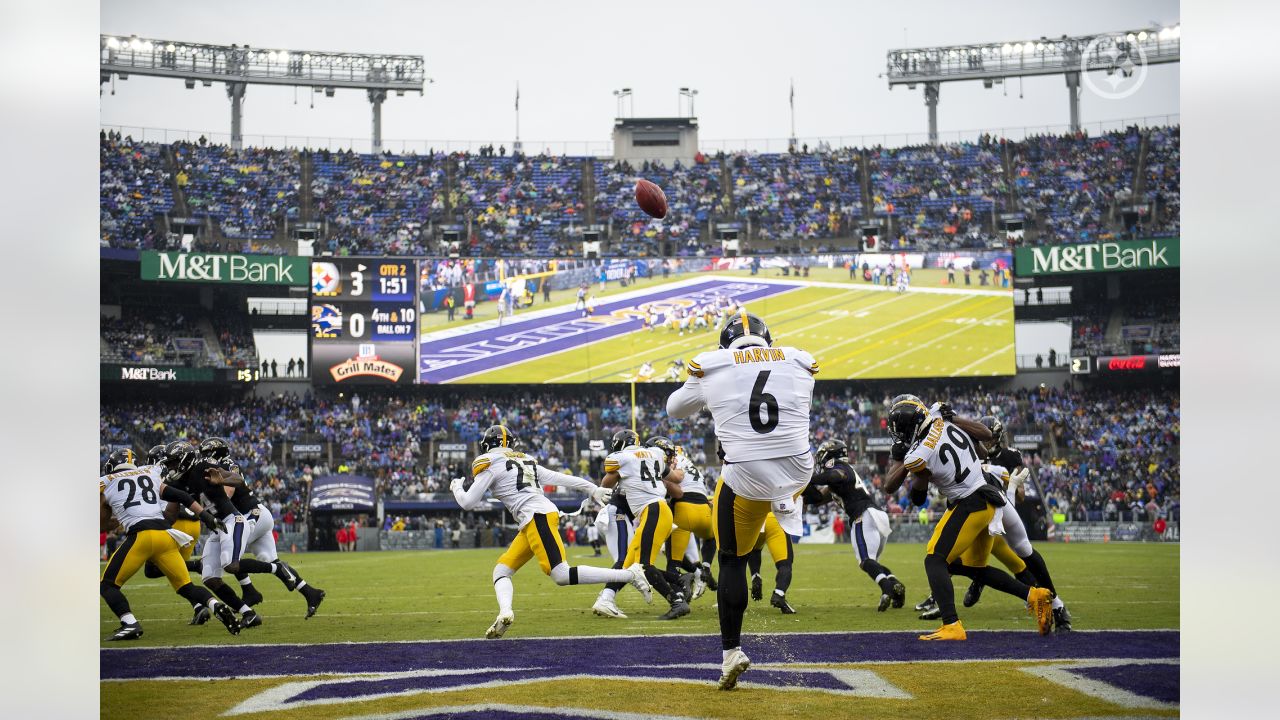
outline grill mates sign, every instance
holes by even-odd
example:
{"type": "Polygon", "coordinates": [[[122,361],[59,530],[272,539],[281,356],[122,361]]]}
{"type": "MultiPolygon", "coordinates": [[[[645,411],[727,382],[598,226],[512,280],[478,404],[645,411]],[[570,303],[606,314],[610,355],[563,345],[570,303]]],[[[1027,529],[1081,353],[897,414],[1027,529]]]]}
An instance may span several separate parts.
{"type": "Polygon", "coordinates": [[[310,281],[308,259],[299,257],[226,254],[183,253],[144,251],[141,255],[141,278],[147,280],[230,283],[269,285],[304,286],[310,281]]]}
{"type": "Polygon", "coordinates": [[[1015,272],[1020,277],[1070,274],[1074,273],[1175,268],[1180,265],[1179,242],[1177,238],[1156,239],[1037,247],[1020,247],[1015,250],[1015,272]]]}

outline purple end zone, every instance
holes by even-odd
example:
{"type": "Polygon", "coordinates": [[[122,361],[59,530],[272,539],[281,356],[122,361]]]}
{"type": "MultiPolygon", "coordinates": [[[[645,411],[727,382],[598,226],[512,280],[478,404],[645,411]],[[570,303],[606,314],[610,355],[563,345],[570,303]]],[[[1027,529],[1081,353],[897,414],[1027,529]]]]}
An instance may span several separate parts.
{"type": "MultiPolygon", "coordinates": [[[[547,667],[557,672],[598,673],[611,667],[720,661],[720,643],[717,635],[643,636],[602,644],[578,638],[538,638],[485,641],[462,640],[433,642],[137,648],[100,650],[100,676],[104,679],[143,679],[159,677],[230,677],[260,675],[309,675],[331,673],[376,673],[439,669],[547,667]]],[[[965,643],[922,643],[915,632],[745,635],[742,644],[755,663],[850,663],[875,661],[904,662],[939,660],[1039,660],[1105,658],[1179,659],[1178,631],[1078,631],[1063,635],[1041,636],[1031,631],[971,631],[965,643]]]]}
{"type": "MultiPolygon", "coordinates": [[[[642,322],[637,318],[607,324],[581,319],[581,312],[570,306],[562,311],[529,320],[518,319],[500,326],[422,343],[419,378],[425,383],[443,383],[468,375],[489,370],[641,330],[642,322]]],[[[750,281],[747,277],[730,279],[713,279],[674,288],[662,288],[626,299],[599,303],[595,310],[595,317],[607,316],[613,312],[663,300],[702,297],[705,301],[718,294],[744,302],[797,289],[798,286],[750,281]]]]}
{"type": "Polygon", "coordinates": [[[531,712],[496,709],[486,709],[461,712],[440,712],[432,713],[424,709],[424,714],[405,719],[408,720],[425,720],[437,718],[447,715],[450,720],[562,720],[566,717],[563,713],[540,712],[531,712]]]}
{"type": "Polygon", "coordinates": [[[1169,703],[1180,703],[1180,669],[1179,665],[1163,664],[1133,664],[1106,667],[1072,668],[1069,672],[1091,679],[1101,681],[1141,696],[1169,703]]]}

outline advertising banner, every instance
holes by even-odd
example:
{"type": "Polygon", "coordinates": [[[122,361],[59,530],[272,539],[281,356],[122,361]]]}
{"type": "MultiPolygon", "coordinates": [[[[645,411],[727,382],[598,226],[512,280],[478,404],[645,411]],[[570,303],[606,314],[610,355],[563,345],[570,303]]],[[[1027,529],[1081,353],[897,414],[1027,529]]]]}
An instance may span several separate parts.
{"type": "Polygon", "coordinates": [[[145,280],[276,285],[303,287],[309,283],[310,260],[302,257],[143,251],[141,255],[141,278],[145,280]]]}
{"type": "Polygon", "coordinates": [[[1155,238],[1143,240],[1106,242],[1038,247],[1020,247],[1015,250],[1015,274],[1021,277],[1048,276],[1093,272],[1158,269],[1180,267],[1179,238],[1155,238]]]}
{"type": "Polygon", "coordinates": [[[376,504],[374,480],[370,477],[354,475],[330,475],[314,478],[309,506],[314,511],[327,512],[373,512],[376,504]]]}

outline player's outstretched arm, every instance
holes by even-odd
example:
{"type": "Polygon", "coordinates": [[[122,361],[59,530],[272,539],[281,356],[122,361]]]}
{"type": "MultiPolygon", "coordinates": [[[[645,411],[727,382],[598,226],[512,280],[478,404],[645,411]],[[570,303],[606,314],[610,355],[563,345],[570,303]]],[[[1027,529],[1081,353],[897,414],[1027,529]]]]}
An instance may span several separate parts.
{"type": "Polygon", "coordinates": [[[542,483],[572,488],[589,495],[599,503],[606,503],[612,496],[611,488],[601,487],[583,478],[550,470],[538,465],[538,475],[542,483]]]}
{"type": "Polygon", "coordinates": [[[450,487],[458,504],[465,510],[472,510],[480,504],[493,481],[493,474],[487,468],[476,474],[470,489],[463,490],[463,478],[455,478],[452,482],[450,487]]]}
{"type": "Polygon", "coordinates": [[[705,402],[700,384],[700,378],[691,375],[683,385],[669,396],[666,407],[667,413],[670,417],[679,419],[691,417],[705,407],[705,402]]]}

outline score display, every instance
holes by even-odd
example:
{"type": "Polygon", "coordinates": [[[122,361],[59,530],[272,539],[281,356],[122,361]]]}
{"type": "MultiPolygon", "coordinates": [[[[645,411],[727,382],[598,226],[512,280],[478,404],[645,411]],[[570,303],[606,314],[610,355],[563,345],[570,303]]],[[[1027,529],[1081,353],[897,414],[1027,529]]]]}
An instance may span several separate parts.
{"type": "Polygon", "coordinates": [[[311,326],[309,338],[313,382],[320,384],[410,384],[416,381],[418,361],[418,285],[417,264],[414,260],[334,257],[311,262],[310,304],[311,326]]]}

